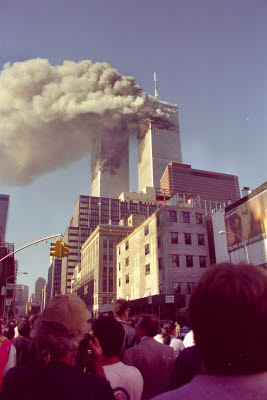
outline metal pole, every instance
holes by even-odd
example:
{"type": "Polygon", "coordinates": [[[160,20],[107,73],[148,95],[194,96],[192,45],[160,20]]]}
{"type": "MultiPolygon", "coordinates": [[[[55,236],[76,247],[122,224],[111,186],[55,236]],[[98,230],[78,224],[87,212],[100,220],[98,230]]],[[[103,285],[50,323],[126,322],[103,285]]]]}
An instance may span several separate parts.
{"type": "Polygon", "coordinates": [[[62,236],[61,232],[60,234],[58,234],[46,237],[39,240],[33,242],[22,247],[18,249],[13,252],[10,253],[1,259],[0,258],[0,262],[12,255],[30,246],[38,243],[55,237],[62,236]]]}

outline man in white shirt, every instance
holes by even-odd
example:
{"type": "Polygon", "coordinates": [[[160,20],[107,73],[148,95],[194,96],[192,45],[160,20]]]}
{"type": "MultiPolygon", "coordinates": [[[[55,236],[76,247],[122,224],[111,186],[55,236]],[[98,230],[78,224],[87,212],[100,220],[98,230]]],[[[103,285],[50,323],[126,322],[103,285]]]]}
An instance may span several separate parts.
{"type": "Polygon", "coordinates": [[[134,400],[140,400],[143,389],[143,379],[141,374],[137,368],[123,364],[119,359],[120,350],[124,340],[125,331],[121,323],[117,321],[114,317],[105,317],[103,316],[96,320],[93,326],[93,331],[95,336],[98,340],[102,349],[102,363],[105,374],[113,389],[115,398],[117,399],[134,400]]]}

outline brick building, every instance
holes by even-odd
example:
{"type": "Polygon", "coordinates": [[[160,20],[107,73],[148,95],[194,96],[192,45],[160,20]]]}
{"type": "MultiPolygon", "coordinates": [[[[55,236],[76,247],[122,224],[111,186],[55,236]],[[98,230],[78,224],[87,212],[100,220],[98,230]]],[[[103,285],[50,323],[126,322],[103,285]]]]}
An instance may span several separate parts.
{"type": "Polygon", "coordinates": [[[160,183],[161,191],[172,196],[177,193],[183,193],[194,198],[200,196],[202,203],[202,207],[206,209],[208,214],[210,214],[212,209],[216,209],[221,204],[225,206],[226,204],[235,202],[240,199],[240,192],[238,178],[238,176],[226,174],[194,169],[190,165],[173,162],[170,162],[166,168],[161,178],[160,183]]]}

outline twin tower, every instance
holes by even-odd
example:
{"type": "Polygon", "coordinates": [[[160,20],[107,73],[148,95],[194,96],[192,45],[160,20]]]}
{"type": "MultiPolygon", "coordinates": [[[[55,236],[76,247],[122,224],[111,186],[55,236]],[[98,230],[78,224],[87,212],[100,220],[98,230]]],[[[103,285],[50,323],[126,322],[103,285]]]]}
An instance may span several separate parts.
{"type": "Polygon", "coordinates": [[[142,191],[147,187],[151,187],[160,188],[160,179],[165,169],[169,162],[182,162],[180,135],[178,115],[178,106],[155,100],[157,107],[158,117],[149,118],[146,129],[142,132],[137,132],[136,135],[127,135],[124,143],[123,150],[120,149],[120,165],[116,168],[101,168],[99,161],[106,158],[106,154],[109,150],[102,136],[100,134],[96,148],[96,153],[91,156],[91,195],[97,197],[116,198],[121,192],[130,192],[130,175],[136,177],[138,171],[138,192],[142,191]],[[130,156],[132,148],[138,148],[138,163],[135,156],[132,161],[130,156]]]}

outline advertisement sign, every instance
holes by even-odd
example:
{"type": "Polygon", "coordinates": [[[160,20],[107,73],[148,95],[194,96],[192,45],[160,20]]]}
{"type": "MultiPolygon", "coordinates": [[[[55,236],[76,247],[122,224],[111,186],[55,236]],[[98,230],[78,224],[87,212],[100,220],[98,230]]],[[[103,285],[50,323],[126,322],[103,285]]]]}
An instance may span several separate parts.
{"type": "Polygon", "coordinates": [[[12,283],[7,283],[7,290],[13,290],[14,286],[14,284],[12,283]]]}
{"type": "Polygon", "coordinates": [[[166,295],[165,298],[165,303],[174,303],[174,296],[172,295],[166,295]]]}
{"type": "Polygon", "coordinates": [[[8,210],[9,200],[9,195],[0,195],[0,242],[6,241],[5,240],[5,235],[7,219],[8,210]]]}
{"type": "Polygon", "coordinates": [[[265,234],[267,226],[266,206],[267,200],[267,191],[263,192],[237,207],[225,216],[225,223],[227,235],[227,241],[228,251],[233,251],[238,248],[244,246],[243,241],[247,245],[256,242],[265,238],[266,234],[265,234]]]}
{"type": "Polygon", "coordinates": [[[6,306],[11,306],[12,302],[12,298],[7,298],[6,301],[6,306]]]}

